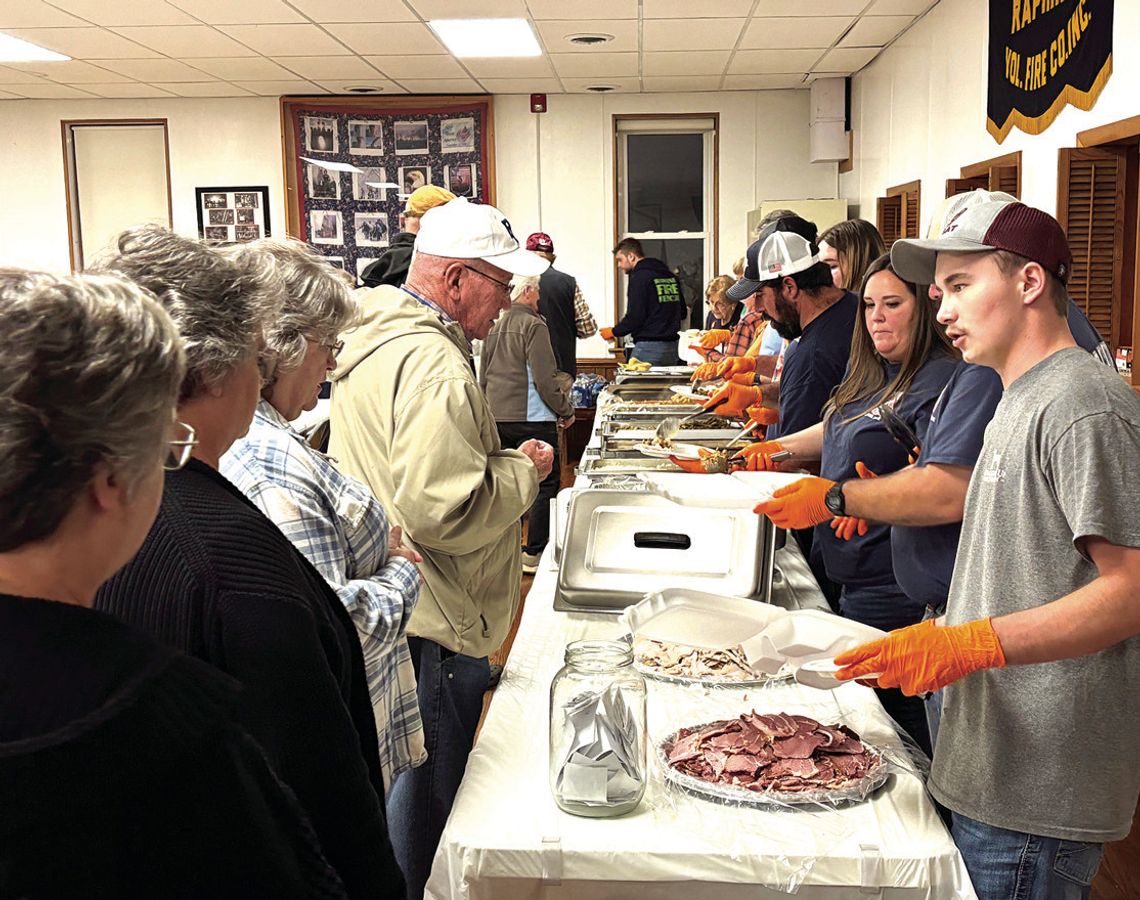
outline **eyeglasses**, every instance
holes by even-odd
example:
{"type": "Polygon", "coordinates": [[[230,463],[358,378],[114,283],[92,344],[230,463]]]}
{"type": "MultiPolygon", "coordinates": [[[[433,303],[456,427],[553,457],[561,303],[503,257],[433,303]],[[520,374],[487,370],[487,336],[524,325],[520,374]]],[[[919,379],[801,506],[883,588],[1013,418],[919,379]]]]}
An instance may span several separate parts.
{"type": "Polygon", "coordinates": [[[511,286],[509,282],[504,282],[469,265],[463,264],[463,268],[464,268],[489,280],[497,285],[505,292],[509,294],[511,289],[511,286]]]}
{"type": "Polygon", "coordinates": [[[175,436],[167,441],[167,451],[162,467],[167,471],[175,471],[183,468],[191,456],[193,449],[198,443],[195,429],[186,423],[175,422],[175,436]]]}
{"type": "Polygon", "coordinates": [[[330,343],[321,343],[319,346],[328,352],[329,357],[335,361],[339,356],[345,345],[343,340],[330,343]]]}

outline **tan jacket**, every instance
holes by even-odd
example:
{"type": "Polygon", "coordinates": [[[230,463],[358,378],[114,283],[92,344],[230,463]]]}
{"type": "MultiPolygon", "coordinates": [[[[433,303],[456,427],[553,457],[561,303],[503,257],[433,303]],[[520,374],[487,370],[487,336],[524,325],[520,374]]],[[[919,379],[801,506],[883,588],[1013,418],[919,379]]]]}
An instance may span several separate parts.
{"type": "Polygon", "coordinates": [[[472,371],[468,344],[458,324],[445,326],[433,311],[399,288],[383,286],[356,293],[364,310],[364,322],[345,336],[345,346],[332,379],[330,452],[345,472],[366,481],[385,507],[392,522],[403,526],[409,543],[423,555],[424,590],[409,623],[408,633],[435,641],[450,650],[476,657],[487,656],[503,643],[518,604],[521,576],[521,533],[519,520],[537,496],[538,478],[532,462],[518,451],[501,449],[494,420],[472,371]]]}
{"type": "MultiPolygon", "coordinates": [[[[541,315],[527,305],[516,302],[496,320],[483,345],[479,380],[497,422],[553,421],[574,415],[574,408],[569,398],[569,391],[560,378],[547,324],[541,315]]],[[[563,374],[562,378],[569,383],[569,378],[563,374]]]]}

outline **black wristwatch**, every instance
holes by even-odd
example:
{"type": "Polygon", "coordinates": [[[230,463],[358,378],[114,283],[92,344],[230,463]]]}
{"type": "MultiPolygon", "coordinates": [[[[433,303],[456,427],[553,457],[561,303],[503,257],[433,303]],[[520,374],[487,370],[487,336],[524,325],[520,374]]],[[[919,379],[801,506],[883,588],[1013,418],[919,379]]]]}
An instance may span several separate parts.
{"type": "Polygon", "coordinates": [[[844,482],[838,482],[831,487],[825,494],[824,501],[826,508],[835,516],[846,516],[845,503],[845,498],[842,490],[844,482]]]}

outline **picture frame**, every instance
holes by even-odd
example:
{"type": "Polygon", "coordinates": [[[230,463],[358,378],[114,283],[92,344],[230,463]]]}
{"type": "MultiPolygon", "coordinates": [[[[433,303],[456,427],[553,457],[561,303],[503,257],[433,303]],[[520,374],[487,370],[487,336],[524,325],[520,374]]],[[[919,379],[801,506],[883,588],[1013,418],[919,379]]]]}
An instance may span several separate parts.
{"type": "Polygon", "coordinates": [[[197,218],[199,237],[210,242],[227,243],[240,243],[271,236],[269,201],[269,187],[263,186],[214,187],[195,187],[197,218]]]}

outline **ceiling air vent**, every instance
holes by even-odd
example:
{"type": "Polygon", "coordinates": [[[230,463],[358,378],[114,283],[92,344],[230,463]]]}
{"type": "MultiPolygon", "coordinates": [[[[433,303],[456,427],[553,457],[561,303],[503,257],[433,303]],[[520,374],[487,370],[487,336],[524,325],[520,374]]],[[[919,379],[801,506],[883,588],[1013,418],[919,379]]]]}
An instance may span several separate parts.
{"type": "Polygon", "coordinates": [[[382,92],[383,88],[374,86],[353,86],[344,88],[347,93],[361,94],[374,94],[382,92]]]}
{"type": "Polygon", "coordinates": [[[604,84],[599,84],[595,85],[590,85],[586,86],[585,90],[590,92],[599,93],[611,92],[618,89],[618,85],[604,84]]]}
{"type": "Polygon", "coordinates": [[[566,39],[569,43],[581,46],[594,46],[607,43],[614,40],[614,35],[602,33],[582,33],[567,35],[566,39]]]}

